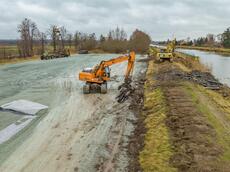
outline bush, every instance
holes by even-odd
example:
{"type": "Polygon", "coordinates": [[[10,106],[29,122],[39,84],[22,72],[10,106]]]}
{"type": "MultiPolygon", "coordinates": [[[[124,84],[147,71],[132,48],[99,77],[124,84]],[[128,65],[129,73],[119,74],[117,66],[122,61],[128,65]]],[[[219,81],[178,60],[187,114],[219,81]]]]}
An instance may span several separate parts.
{"type": "Polygon", "coordinates": [[[148,50],[150,42],[151,44],[151,39],[149,35],[145,33],[144,32],[137,29],[132,33],[132,34],[130,38],[129,45],[129,49],[134,51],[138,53],[146,53],[148,50]]]}

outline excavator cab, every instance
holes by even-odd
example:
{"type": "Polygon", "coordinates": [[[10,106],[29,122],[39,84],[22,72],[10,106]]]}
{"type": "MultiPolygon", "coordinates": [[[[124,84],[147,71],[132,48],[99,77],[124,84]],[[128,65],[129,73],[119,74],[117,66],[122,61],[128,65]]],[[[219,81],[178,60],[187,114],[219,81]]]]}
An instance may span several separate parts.
{"type": "Polygon", "coordinates": [[[111,70],[108,65],[106,68],[105,66],[105,72],[104,72],[106,77],[110,78],[110,72],[111,70]]]}

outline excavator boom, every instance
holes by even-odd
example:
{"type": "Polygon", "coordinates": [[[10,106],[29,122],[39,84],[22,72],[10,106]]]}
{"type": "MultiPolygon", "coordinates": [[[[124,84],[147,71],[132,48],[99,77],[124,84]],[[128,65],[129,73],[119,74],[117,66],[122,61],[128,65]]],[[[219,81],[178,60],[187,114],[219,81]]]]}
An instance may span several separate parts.
{"type": "Polygon", "coordinates": [[[129,77],[133,70],[134,66],[135,58],[135,54],[134,52],[130,52],[129,55],[126,55],[120,56],[116,58],[111,59],[107,61],[103,61],[101,62],[99,70],[97,72],[96,76],[100,76],[100,75],[104,68],[108,67],[115,64],[125,62],[123,61],[128,61],[127,69],[126,72],[125,77],[126,79],[129,78],[129,77]]]}

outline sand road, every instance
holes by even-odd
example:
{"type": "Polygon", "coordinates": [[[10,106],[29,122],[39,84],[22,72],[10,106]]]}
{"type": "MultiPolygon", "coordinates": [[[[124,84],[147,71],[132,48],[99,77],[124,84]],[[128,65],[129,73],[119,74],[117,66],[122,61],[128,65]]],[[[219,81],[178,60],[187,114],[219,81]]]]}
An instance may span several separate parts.
{"type": "MultiPolygon", "coordinates": [[[[49,106],[49,110],[46,115],[37,125],[29,136],[21,143],[16,144],[15,149],[3,162],[0,167],[0,172],[59,172],[80,171],[84,172],[103,171],[125,171],[128,160],[125,150],[125,145],[127,141],[127,137],[132,130],[132,125],[128,119],[135,118],[128,108],[128,102],[121,104],[117,103],[115,98],[118,93],[117,88],[122,82],[126,67],[126,63],[119,64],[112,67],[112,76],[113,80],[109,83],[107,95],[98,94],[82,95],[82,83],[76,79],[76,75],[84,67],[89,67],[95,65],[103,59],[109,59],[118,55],[109,55],[80,55],[66,59],[60,59],[45,61],[28,62],[20,64],[8,65],[0,68],[1,75],[5,81],[0,83],[0,87],[6,90],[0,94],[2,98],[0,104],[18,98],[22,98],[41,103],[49,106]],[[11,83],[11,87],[6,87],[5,82],[11,83]]],[[[136,63],[134,77],[138,75],[145,67],[145,63],[136,63]]]]}

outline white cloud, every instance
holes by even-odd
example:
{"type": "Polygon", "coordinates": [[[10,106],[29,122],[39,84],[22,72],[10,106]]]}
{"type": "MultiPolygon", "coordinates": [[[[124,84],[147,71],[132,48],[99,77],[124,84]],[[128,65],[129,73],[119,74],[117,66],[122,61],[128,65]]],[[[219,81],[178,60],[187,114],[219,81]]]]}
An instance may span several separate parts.
{"type": "Polygon", "coordinates": [[[25,17],[31,19],[36,22],[40,30],[44,31],[48,29],[51,24],[64,25],[69,31],[73,32],[77,30],[87,32],[94,32],[98,35],[101,33],[106,34],[111,29],[117,26],[123,27],[128,32],[129,36],[135,28],[139,28],[150,34],[154,40],[159,40],[171,38],[173,34],[179,38],[196,37],[204,35],[208,33],[221,33],[229,26],[230,10],[229,11],[230,1],[228,0],[173,0],[115,0],[47,0],[0,0],[0,39],[14,38],[18,38],[17,26],[25,17]]]}
{"type": "Polygon", "coordinates": [[[24,11],[23,12],[29,15],[40,15],[52,13],[52,9],[51,11],[50,9],[43,6],[37,4],[27,3],[20,1],[16,3],[18,7],[19,12],[20,11],[24,11]]]}

